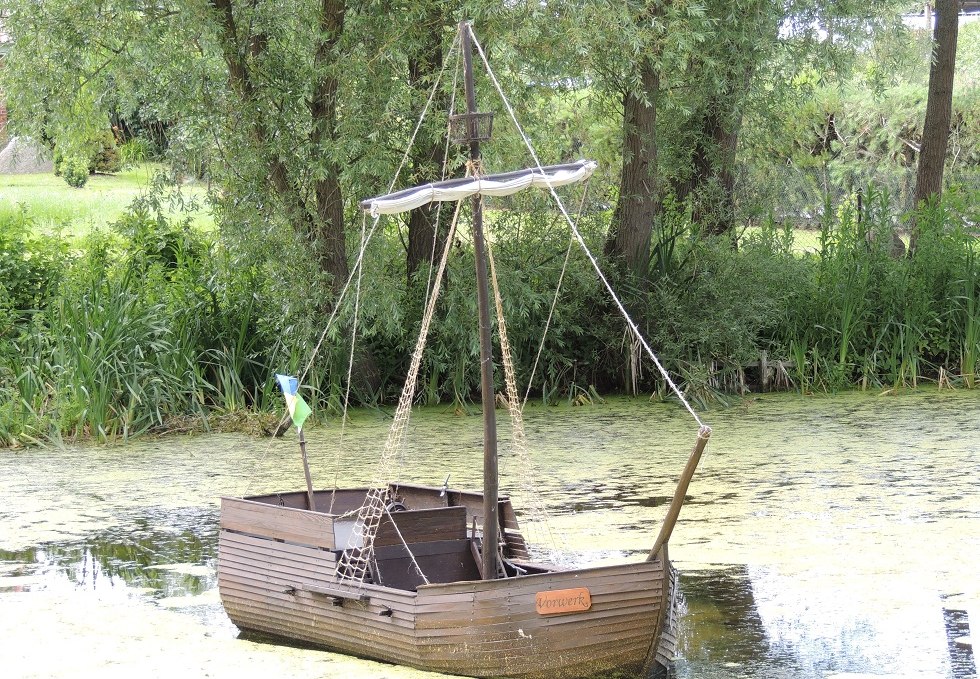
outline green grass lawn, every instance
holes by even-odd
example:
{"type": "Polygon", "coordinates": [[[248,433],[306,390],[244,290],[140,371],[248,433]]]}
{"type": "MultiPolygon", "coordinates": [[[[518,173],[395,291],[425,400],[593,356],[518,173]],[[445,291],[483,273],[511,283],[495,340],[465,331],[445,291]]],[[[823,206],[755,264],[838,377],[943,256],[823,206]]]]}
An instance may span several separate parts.
{"type": "MultiPolygon", "coordinates": [[[[84,187],[78,189],[68,186],[62,178],[50,173],[14,175],[0,175],[0,219],[21,213],[32,221],[36,229],[50,233],[59,231],[68,235],[79,236],[114,222],[137,197],[147,189],[153,176],[161,167],[156,164],[143,164],[112,175],[92,175],[84,187]]],[[[197,199],[198,208],[190,214],[193,225],[209,229],[213,227],[213,220],[204,205],[205,189],[202,185],[188,184],[181,188],[183,195],[197,199]]]]}

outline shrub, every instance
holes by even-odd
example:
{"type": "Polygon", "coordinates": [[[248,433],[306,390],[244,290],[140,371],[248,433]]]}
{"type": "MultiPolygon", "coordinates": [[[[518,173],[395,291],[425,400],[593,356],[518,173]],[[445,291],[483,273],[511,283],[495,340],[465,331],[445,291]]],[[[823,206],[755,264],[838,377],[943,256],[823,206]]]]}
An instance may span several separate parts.
{"type": "Polygon", "coordinates": [[[140,163],[146,162],[150,156],[150,143],[147,139],[140,137],[135,137],[122,144],[119,148],[119,153],[121,164],[125,167],[131,167],[140,163]]]}
{"type": "Polygon", "coordinates": [[[81,159],[87,174],[96,173],[113,173],[122,170],[122,162],[120,152],[112,132],[107,129],[96,134],[94,140],[56,146],[53,153],[54,172],[56,176],[66,176],[66,181],[69,185],[77,187],[84,185],[85,181],[78,183],[78,169],[74,168],[75,174],[69,182],[66,173],[66,165],[72,158],[81,159]]]}
{"type": "Polygon", "coordinates": [[[84,159],[76,155],[67,155],[62,160],[60,167],[61,174],[68,185],[77,188],[83,187],[87,182],[89,175],[89,163],[84,159]]]}
{"type": "Polygon", "coordinates": [[[67,258],[65,244],[56,236],[31,236],[30,231],[32,225],[29,219],[16,215],[0,219],[0,344],[13,334],[16,327],[27,322],[32,313],[45,308],[56,287],[67,258]]]}
{"type": "Polygon", "coordinates": [[[122,170],[122,164],[119,151],[114,137],[111,131],[104,130],[98,134],[94,144],[94,150],[89,163],[89,171],[93,173],[113,173],[122,170]]]}

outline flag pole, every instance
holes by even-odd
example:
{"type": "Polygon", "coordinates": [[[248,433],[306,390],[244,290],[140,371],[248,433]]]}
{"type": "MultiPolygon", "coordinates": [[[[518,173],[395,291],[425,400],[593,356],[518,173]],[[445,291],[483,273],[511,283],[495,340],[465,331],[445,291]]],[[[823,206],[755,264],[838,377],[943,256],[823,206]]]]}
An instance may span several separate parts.
{"type": "Polygon", "coordinates": [[[299,442],[307,489],[307,498],[308,510],[317,511],[314,495],[303,427],[304,423],[312,411],[299,393],[299,386],[297,378],[282,374],[276,374],[276,379],[282,390],[290,417],[297,428],[299,442]]]}
{"type": "Polygon", "coordinates": [[[298,432],[299,443],[301,452],[303,466],[307,488],[307,493],[308,509],[317,512],[308,460],[305,437],[303,429],[299,427],[298,432]]]}

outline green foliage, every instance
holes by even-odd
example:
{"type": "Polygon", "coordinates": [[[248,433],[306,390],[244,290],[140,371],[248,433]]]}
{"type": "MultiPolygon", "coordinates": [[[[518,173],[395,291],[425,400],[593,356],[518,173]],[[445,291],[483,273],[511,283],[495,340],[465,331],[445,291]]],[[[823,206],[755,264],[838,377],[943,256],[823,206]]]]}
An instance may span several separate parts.
{"type": "Polygon", "coordinates": [[[856,384],[863,386],[915,386],[922,378],[937,379],[941,369],[948,375],[962,375],[965,382],[972,383],[974,368],[961,368],[960,356],[975,353],[975,339],[968,331],[975,318],[975,240],[963,215],[950,207],[964,200],[950,197],[950,206],[928,206],[916,216],[927,245],[913,258],[894,258],[889,255],[892,213],[886,195],[868,188],[866,192],[868,209],[861,214],[844,209],[837,220],[824,222],[819,252],[804,259],[812,269],[810,286],[798,286],[783,322],[773,337],[776,351],[796,361],[797,376],[803,388],[835,389],[856,384]]]}
{"type": "Polygon", "coordinates": [[[954,78],[954,85],[961,90],[980,86],[980,22],[973,21],[960,26],[957,42],[956,72],[954,78]]]}
{"type": "Polygon", "coordinates": [[[256,406],[257,387],[268,381],[268,364],[253,372],[257,354],[255,345],[276,346],[254,331],[255,316],[249,313],[254,291],[247,282],[227,271],[220,278],[211,267],[222,260],[214,255],[214,244],[182,223],[169,222],[150,201],[137,205],[109,232],[95,232],[82,243],[82,255],[74,260],[63,259],[56,294],[48,291],[32,315],[0,338],[0,388],[8,397],[0,411],[0,439],[9,443],[64,436],[106,439],[124,438],[163,425],[173,418],[256,406]]]}
{"type": "Polygon", "coordinates": [[[146,139],[142,137],[133,137],[122,144],[119,148],[119,157],[120,163],[123,168],[130,168],[145,162],[150,159],[151,151],[151,143],[146,139]]]}
{"type": "MultiPolygon", "coordinates": [[[[811,97],[783,112],[781,126],[764,134],[748,134],[744,141],[747,193],[753,201],[766,206],[779,219],[802,225],[816,226],[824,199],[830,197],[835,203],[871,183],[889,192],[891,207],[897,211],[912,210],[919,148],[925,111],[925,91],[921,86],[905,85],[887,88],[872,98],[863,84],[843,88],[821,87],[813,91],[811,97]]],[[[946,184],[980,188],[980,90],[964,89],[954,93],[950,145],[945,173],[946,184]]]]}
{"type": "Polygon", "coordinates": [[[93,141],[93,151],[89,165],[89,171],[93,173],[112,173],[120,171],[122,167],[120,152],[117,147],[115,138],[111,131],[105,128],[93,141]]]}
{"type": "Polygon", "coordinates": [[[72,154],[70,154],[61,158],[59,165],[59,173],[68,185],[75,188],[82,188],[87,182],[90,174],[89,167],[89,162],[80,156],[72,154]]]}
{"type": "Polygon", "coordinates": [[[85,185],[89,173],[118,173],[122,168],[121,156],[113,135],[109,130],[105,129],[93,135],[93,139],[87,144],[75,142],[56,146],[54,154],[54,170],[56,175],[63,176],[69,185],[78,188],[85,185]],[[82,179],[80,167],[84,167],[86,176],[82,179]]]}
{"type": "Polygon", "coordinates": [[[59,236],[39,236],[31,233],[32,223],[21,215],[0,217],[0,444],[12,441],[11,431],[20,432],[20,422],[31,409],[31,404],[44,399],[44,385],[36,382],[32,369],[41,369],[39,351],[34,345],[32,329],[43,325],[42,319],[51,299],[55,297],[63,274],[63,268],[71,262],[67,250],[59,236]]]}
{"type": "MultiPolygon", "coordinates": [[[[669,368],[702,405],[741,385],[742,368],[766,350],[773,359],[791,359],[801,389],[913,384],[945,372],[972,386],[980,357],[975,226],[980,128],[976,90],[970,88],[976,31],[963,30],[948,175],[963,191],[914,215],[923,232],[915,259],[893,259],[888,250],[907,208],[924,107],[925,40],[890,25],[891,3],[768,2],[582,3],[415,2],[409,12],[392,13],[380,4],[348,5],[341,25],[327,3],[302,0],[283,13],[278,4],[238,2],[148,4],[122,0],[14,0],[9,23],[14,43],[0,76],[18,130],[55,145],[58,171],[73,181],[147,159],[151,149],[139,136],[117,149],[107,119],[164,121],[170,179],[205,177],[217,230],[207,236],[174,219],[158,190],[133,206],[111,229],[79,244],[76,259],[20,231],[3,243],[3,300],[0,437],[7,442],[62,435],[115,438],[166,425],[171,418],[282,407],[269,378],[275,371],[300,373],[318,414],[339,410],[348,391],[362,404],[396,399],[418,331],[429,271],[423,266],[407,284],[403,224],[383,222],[366,252],[362,297],[335,304],[362,233],[355,200],[387,188],[433,82],[460,15],[474,18],[508,95],[544,163],[586,156],[600,159],[581,225],[594,252],[601,252],[617,196],[623,157],[623,102],[627,94],[657,103],[658,216],[649,226],[651,261],[645,282],[620,291],[669,368]],[[705,225],[732,214],[747,233],[707,238],[705,225]],[[810,226],[819,246],[803,255],[794,226],[810,226]],[[658,80],[653,92],[640,77],[653,68],[658,80]]],[[[540,195],[492,202],[488,216],[517,373],[528,376],[537,360],[533,389],[545,401],[589,401],[599,389],[663,390],[662,378],[646,363],[581,254],[573,250],[539,361],[538,346],[570,241],[561,221],[540,195]]],[[[422,372],[420,400],[464,404],[479,391],[471,252],[465,226],[456,240],[422,372]]],[[[483,156],[488,169],[532,163],[485,79],[478,85],[480,106],[498,112],[494,143],[483,156]]],[[[447,111],[440,110],[420,128],[418,140],[441,150],[447,111]]],[[[412,156],[397,185],[442,171],[422,155],[412,156]]],[[[437,110],[461,101],[449,69],[433,99],[437,110]]],[[[462,152],[450,146],[448,172],[462,172],[462,152]]]]}
{"type": "MultiPolygon", "coordinates": [[[[108,232],[96,233],[81,244],[82,255],[71,260],[51,242],[26,239],[25,224],[8,223],[4,242],[7,309],[22,310],[8,317],[0,343],[0,437],[9,444],[62,436],[113,439],[167,426],[176,418],[282,408],[270,376],[275,372],[304,373],[326,322],[316,299],[318,265],[299,238],[273,230],[265,241],[216,243],[182,223],[164,218],[152,196],[134,207],[108,232]]],[[[664,220],[653,248],[658,255],[642,314],[648,339],[694,401],[704,407],[742,388],[742,367],[756,362],[764,349],[772,360],[793,360],[792,379],[802,390],[914,385],[944,375],[967,386],[975,385],[980,357],[980,266],[969,220],[976,196],[951,191],[942,204],[927,206],[916,216],[922,232],[916,258],[893,259],[888,251],[893,211],[884,193],[867,188],[861,213],[851,204],[823,219],[818,251],[800,255],[791,229],[771,219],[745,237],[738,251],[724,238],[705,239],[680,209],[664,220]]],[[[595,400],[595,393],[623,388],[664,393],[663,381],[625,331],[583,256],[574,248],[531,386],[546,402],[595,400]]],[[[560,220],[533,195],[510,201],[488,215],[508,331],[519,377],[529,380],[569,242],[560,220]]],[[[417,334],[427,275],[423,270],[407,288],[395,238],[380,238],[368,248],[357,318],[357,348],[373,352],[383,390],[374,392],[354,376],[352,399],[360,403],[392,402],[397,396],[417,334]]],[[[418,397],[422,402],[467,404],[479,392],[478,349],[471,249],[457,240],[425,356],[418,397]]],[[[309,400],[320,414],[339,411],[345,397],[355,301],[348,297],[303,381],[309,400]]],[[[602,242],[604,214],[585,215],[580,225],[593,248],[602,242]]]]}
{"type": "Polygon", "coordinates": [[[21,213],[0,217],[0,308],[7,313],[7,322],[0,329],[0,337],[7,335],[13,325],[23,322],[27,315],[44,308],[57,287],[62,268],[68,260],[67,247],[58,235],[49,236],[33,234],[33,223],[21,213]]]}
{"type": "MultiPolygon", "coordinates": [[[[121,274],[114,271],[111,248],[96,242],[93,254],[83,262],[72,283],[52,311],[53,342],[52,363],[59,371],[55,388],[57,398],[52,408],[57,428],[73,436],[85,434],[104,440],[130,436],[162,423],[164,415],[186,407],[186,371],[194,362],[179,343],[165,303],[144,297],[143,280],[133,266],[124,267],[121,274]]],[[[150,271],[146,282],[160,285],[160,272],[150,271]]]]}

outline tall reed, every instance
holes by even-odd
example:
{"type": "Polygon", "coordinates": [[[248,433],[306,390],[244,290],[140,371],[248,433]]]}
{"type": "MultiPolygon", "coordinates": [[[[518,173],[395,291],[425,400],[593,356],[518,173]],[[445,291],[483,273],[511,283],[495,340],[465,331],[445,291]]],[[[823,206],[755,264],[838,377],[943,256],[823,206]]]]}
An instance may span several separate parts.
{"type": "MultiPolygon", "coordinates": [[[[354,302],[346,301],[314,360],[312,354],[334,305],[314,257],[296,234],[271,230],[260,239],[223,232],[219,240],[209,239],[145,206],[135,206],[109,231],[83,240],[79,257],[51,256],[59,265],[40,270],[43,259],[21,235],[12,240],[0,219],[0,237],[18,257],[0,257],[0,371],[0,444],[87,437],[106,440],[133,436],[188,417],[283,408],[271,378],[274,372],[305,373],[304,392],[319,417],[341,412],[350,385],[353,403],[381,404],[396,399],[415,342],[427,280],[424,270],[406,287],[398,234],[381,235],[368,251],[358,315],[357,358],[375,372],[347,381],[354,302]],[[38,281],[33,288],[12,281],[38,281]]],[[[919,246],[913,257],[893,257],[890,251],[893,232],[902,225],[886,194],[871,187],[860,214],[853,203],[825,212],[816,253],[795,250],[792,229],[771,219],[744,237],[736,250],[730,239],[705,237],[686,211],[676,209],[660,232],[649,282],[627,288],[630,306],[667,368],[686,383],[703,408],[723,398],[721,391],[740,388],[744,366],[755,365],[764,350],[772,361],[791,360],[795,384],[802,390],[914,386],[942,375],[959,375],[963,386],[976,386],[980,359],[980,261],[968,196],[949,192],[941,204],[925,205],[915,215],[919,246]]],[[[624,340],[624,327],[584,257],[571,256],[532,387],[548,404],[598,391],[663,389],[660,377],[624,340]]],[[[529,376],[563,263],[569,235],[546,209],[531,205],[529,210],[502,211],[494,220],[494,246],[509,335],[519,376],[529,376]]],[[[456,245],[420,376],[419,402],[467,404],[479,391],[478,346],[472,290],[472,251],[456,245]]],[[[608,216],[597,212],[580,224],[595,252],[600,251],[608,216]]]]}

